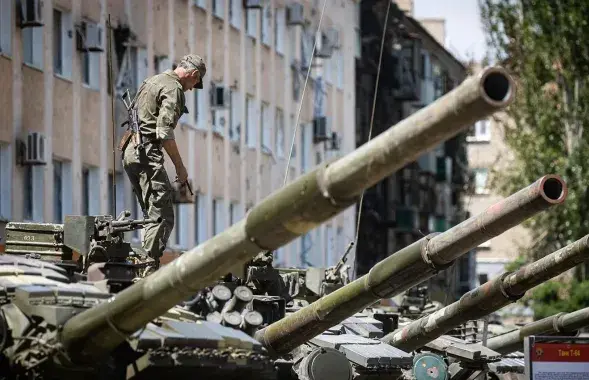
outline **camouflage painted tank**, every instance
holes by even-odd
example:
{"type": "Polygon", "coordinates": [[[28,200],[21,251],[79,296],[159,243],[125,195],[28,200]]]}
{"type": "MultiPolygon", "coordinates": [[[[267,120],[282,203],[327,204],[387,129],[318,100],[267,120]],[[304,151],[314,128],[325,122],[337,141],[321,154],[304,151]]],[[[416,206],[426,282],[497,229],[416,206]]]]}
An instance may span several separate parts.
{"type": "MultiPolygon", "coordinates": [[[[519,194],[480,216],[441,235],[430,236],[396,253],[376,265],[369,274],[327,293],[308,305],[258,329],[268,314],[281,315],[275,299],[268,299],[265,309],[245,287],[215,287],[216,283],[237,265],[243,266],[261,252],[272,251],[301,236],[354,204],[362,192],[476,122],[507,106],[513,99],[514,83],[502,68],[490,67],[467,79],[455,89],[345,156],[316,168],[265,198],[251,209],[243,219],[149,275],[149,264],[122,239],[122,233],[146,222],[90,216],[68,217],[63,225],[14,223],[9,226],[2,288],[6,295],[2,307],[2,373],[43,376],[47,378],[88,377],[130,378],[157,375],[224,376],[264,378],[277,363],[307,342],[317,345],[295,363],[299,377],[312,379],[352,377],[352,349],[348,357],[340,351],[343,346],[335,337],[325,344],[311,341],[380,299],[404,291],[444,268],[469,249],[557,202],[548,202],[537,193],[519,194]],[[207,312],[205,316],[187,310],[192,305],[182,306],[188,300],[207,312]],[[73,250],[82,257],[73,261],[73,250]]],[[[366,360],[365,367],[370,368],[373,362],[366,360]]]]}
{"type": "Polygon", "coordinates": [[[173,307],[132,334],[97,367],[92,368],[76,366],[71,362],[60,341],[61,328],[71,317],[112,299],[113,295],[139,280],[148,272],[152,263],[139,249],[131,247],[123,238],[123,233],[160,221],[124,219],[126,214],[115,220],[109,216],[90,217],[84,216],[67,216],[63,224],[8,223],[6,230],[6,254],[0,256],[0,347],[2,354],[0,373],[39,378],[65,378],[74,377],[147,378],[172,373],[194,376],[222,375],[226,378],[274,378],[273,366],[262,346],[238,326],[221,321],[210,321],[180,307],[173,307]],[[80,257],[73,261],[75,251],[80,257]]]}

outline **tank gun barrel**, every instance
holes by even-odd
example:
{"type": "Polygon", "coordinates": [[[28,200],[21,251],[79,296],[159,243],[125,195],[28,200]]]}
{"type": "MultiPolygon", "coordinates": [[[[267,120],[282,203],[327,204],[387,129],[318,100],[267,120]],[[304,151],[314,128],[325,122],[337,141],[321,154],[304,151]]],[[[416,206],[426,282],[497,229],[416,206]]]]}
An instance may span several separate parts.
{"type": "Polygon", "coordinates": [[[508,272],[464,294],[461,299],[429,315],[414,321],[404,327],[384,336],[381,340],[407,352],[412,351],[439,337],[455,327],[468,320],[478,319],[505,306],[523,297],[526,291],[576,266],[589,258],[589,234],[573,243],[513,272],[508,272]]]}
{"type": "Polygon", "coordinates": [[[441,270],[447,268],[455,259],[484,242],[518,224],[535,214],[553,205],[563,203],[567,192],[565,183],[557,176],[547,175],[525,188],[495,204],[482,213],[467,220],[440,234],[431,234],[400,250],[375,265],[367,274],[290,315],[258,331],[255,336],[265,346],[278,354],[290,352],[294,348],[382,298],[391,297],[431,277],[441,270]]]}
{"type": "Polygon", "coordinates": [[[518,329],[488,339],[487,343],[487,347],[501,354],[508,354],[523,349],[523,342],[525,337],[533,335],[545,335],[569,333],[574,333],[581,328],[589,325],[589,308],[585,308],[569,313],[559,313],[551,316],[525,325],[518,329]]]}
{"type": "Polygon", "coordinates": [[[215,281],[236,265],[243,265],[260,252],[275,250],[328,220],[355,203],[362,192],[441,143],[468,128],[475,122],[508,106],[513,100],[515,88],[512,78],[501,67],[489,67],[466,79],[456,88],[342,158],[306,173],[264,199],[250,210],[246,217],[219,234],[188,251],[147,278],[132,285],[114,296],[111,300],[73,317],[64,324],[61,337],[63,344],[74,360],[96,360],[97,355],[108,352],[150,321],[166,312],[172,306],[189,298],[199,290],[215,281]]]}

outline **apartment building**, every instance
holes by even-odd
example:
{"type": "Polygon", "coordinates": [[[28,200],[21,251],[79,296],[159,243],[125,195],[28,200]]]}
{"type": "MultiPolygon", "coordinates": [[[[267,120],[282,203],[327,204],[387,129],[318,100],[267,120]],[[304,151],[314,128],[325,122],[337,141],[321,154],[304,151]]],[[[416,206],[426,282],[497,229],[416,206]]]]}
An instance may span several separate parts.
{"type": "MultiPolygon", "coordinates": [[[[443,232],[465,219],[463,204],[464,186],[468,177],[466,157],[465,134],[460,134],[442,144],[366,191],[361,215],[360,232],[356,262],[358,274],[366,273],[380,260],[432,232],[443,232]]],[[[466,75],[466,68],[444,47],[443,22],[434,21],[424,24],[412,17],[412,1],[398,1],[390,6],[385,46],[372,129],[372,137],[394,126],[398,122],[430,104],[462,82],[466,75]]],[[[381,39],[386,11],[389,5],[387,0],[366,0],[362,2],[361,23],[363,47],[361,58],[358,63],[356,96],[358,111],[358,121],[356,133],[357,145],[367,141],[372,121],[372,105],[374,98],[381,39]]],[[[431,297],[442,302],[450,301],[474,287],[474,255],[469,253],[456,262],[451,268],[428,282],[431,297]]]]}
{"type": "MultiPolygon", "coordinates": [[[[4,89],[0,95],[0,171],[1,181],[0,212],[1,220],[19,220],[61,222],[67,214],[110,214],[115,202],[117,214],[128,208],[136,218],[142,216],[121,165],[118,150],[113,160],[113,135],[117,143],[126,111],[120,98],[127,88],[132,96],[144,78],[172,67],[184,55],[192,51],[204,57],[208,67],[203,90],[186,94],[188,113],[183,115],[176,129],[176,139],[190,176],[194,197],[176,199],[176,224],[169,243],[171,253],[189,249],[244,217],[249,208],[283,185],[326,159],[354,150],[355,90],[354,76],[357,51],[357,3],[351,0],[327,1],[322,19],[322,1],[165,0],[0,0],[0,76],[4,89]],[[108,47],[112,52],[113,87],[109,85],[108,47]],[[312,69],[302,105],[301,97],[308,66],[312,69]],[[109,46],[106,25],[110,17],[113,40],[109,46]],[[295,136],[295,122],[300,108],[301,114],[295,136]],[[293,155],[289,161],[289,151],[294,137],[293,155]],[[317,48],[310,59],[314,42],[317,48]]],[[[331,265],[353,235],[355,213],[352,208],[276,253],[279,265],[331,265]]],[[[168,176],[173,180],[176,171],[167,159],[168,176]]],[[[138,234],[131,236],[138,243],[138,234]]]]}

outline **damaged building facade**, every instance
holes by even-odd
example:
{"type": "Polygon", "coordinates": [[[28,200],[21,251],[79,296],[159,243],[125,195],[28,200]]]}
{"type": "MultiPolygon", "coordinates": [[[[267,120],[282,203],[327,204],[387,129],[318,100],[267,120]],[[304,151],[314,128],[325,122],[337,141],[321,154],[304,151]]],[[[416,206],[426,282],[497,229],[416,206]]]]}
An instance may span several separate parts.
{"type": "MultiPolygon", "coordinates": [[[[203,91],[186,93],[188,114],[183,114],[175,134],[195,194],[193,198],[176,194],[176,224],[169,243],[171,253],[195,246],[242,218],[250,207],[282,185],[288,164],[288,182],[324,160],[354,150],[355,88],[354,81],[357,33],[357,3],[350,0],[328,1],[318,34],[317,30],[323,3],[317,1],[165,0],[0,0],[0,79],[4,85],[0,97],[0,165],[1,185],[0,210],[1,220],[61,222],[67,214],[110,214],[115,202],[117,214],[128,208],[136,218],[142,216],[120,164],[120,152],[116,152],[113,166],[112,139],[114,119],[117,143],[126,112],[119,96],[128,88],[132,96],[144,78],[173,67],[185,53],[193,52],[203,56],[208,66],[203,91]],[[108,52],[106,24],[109,14],[113,28],[114,118],[111,109],[111,88],[108,82],[108,52]],[[308,66],[312,68],[301,106],[300,101],[308,66]],[[300,105],[301,115],[296,137],[293,130],[300,105]],[[293,156],[288,159],[294,135],[293,156]],[[314,40],[317,44],[311,61],[314,40]]],[[[354,233],[355,213],[354,207],[277,252],[278,263],[293,266],[333,264],[354,233]]],[[[167,159],[168,174],[173,181],[175,170],[167,159]]],[[[140,238],[137,233],[132,237],[137,244],[140,238]]]]}
{"type": "MultiPolygon", "coordinates": [[[[467,218],[462,198],[468,190],[469,178],[466,153],[466,132],[449,140],[366,191],[363,203],[356,260],[356,275],[366,274],[375,263],[430,233],[445,231],[467,218]]],[[[462,82],[467,74],[465,66],[443,47],[443,36],[434,36],[435,30],[444,30],[436,20],[420,22],[412,18],[412,1],[391,2],[388,16],[372,133],[374,137],[443,95],[462,82]]],[[[369,135],[381,43],[388,0],[366,0],[361,2],[360,24],[362,51],[361,57],[357,62],[356,81],[356,104],[357,108],[356,141],[357,146],[367,142],[369,135]]],[[[459,260],[450,268],[428,282],[430,297],[447,303],[475,286],[475,259],[472,252],[459,260]]]]}

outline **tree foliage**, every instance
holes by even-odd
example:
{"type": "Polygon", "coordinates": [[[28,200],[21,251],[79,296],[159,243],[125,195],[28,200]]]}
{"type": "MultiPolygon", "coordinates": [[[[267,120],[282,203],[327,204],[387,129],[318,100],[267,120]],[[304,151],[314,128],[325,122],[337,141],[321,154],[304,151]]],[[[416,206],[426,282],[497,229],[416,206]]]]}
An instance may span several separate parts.
{"type": "Polygon", "coordinates": [[[502,125],[507,145],[513,153],[513,161],[508,168],[492,173],[491,186],[505,196],[528,185],[545,174],[558,174],[566,181],[569,193],[564,205],[558,206],[533,218],[525,224],[529,228],[534,243],[525,256],[529,259],[541,257],[574,241],[589,233],[589,132],[583,131],[589,124],[589,64],[589,0],[479,0],[482,19],[490,51],[489,59],[507,68],[517,81],[517,94],[515,103],[506,110],[507,121],[502,125]]]}
{"type": "MultiPolygon", "coordinates": [[[[568,196],[565,203],[539,215],[527,222],[534,244],[511,265],[515,269],[531,259],[536,259],[567,245],[589,233],[589,132],[584,131],[589,124],[589,61],[589,24],[587,18],[589,14],[589,2],[582,0],[480,0],[482,19],[491,51],[489,59],[504,66],[512,73],[517,83],[516,102],[506,110],[507,121],[502,124],[506,143],[513,155],[513,161],[508,168],[492,173],[491,186],[505,196],[531,183],[543,175],[553,173],[562,176],[568,187],[568,196]]],[[[555,281],[546,283],[536,288],[530,295],[536,319],[589,306],[589,283],[576,281],[566,283],[555,281]]],[[[577,273],[586,276],[583,270],[577,273]]]]}

